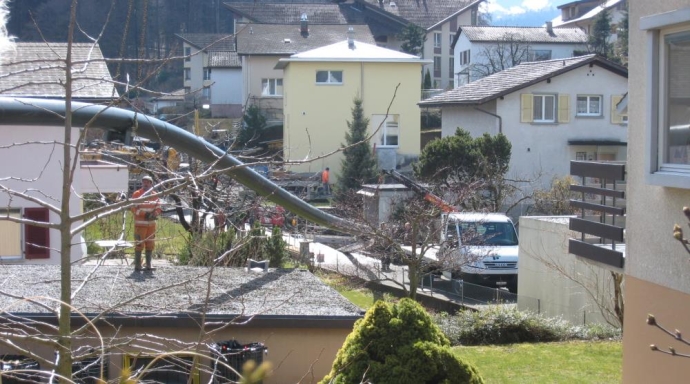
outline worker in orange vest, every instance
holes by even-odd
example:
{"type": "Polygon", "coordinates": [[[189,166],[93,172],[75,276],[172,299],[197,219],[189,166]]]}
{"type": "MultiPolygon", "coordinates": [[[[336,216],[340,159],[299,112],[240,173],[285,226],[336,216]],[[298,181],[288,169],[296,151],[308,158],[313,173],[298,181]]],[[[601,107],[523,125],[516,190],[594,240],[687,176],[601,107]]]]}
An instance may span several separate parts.
{"type": "Polygon", "coordinates": [[[152,255],[155,245],[156,218],[161,214],[160,202],[157,195],[153,190],[153,179],[149,176],[142,177],[142,188],[135,191],[132,196],[133,199],[148,196],[145,201],[134,205],[131,209],[134,216],[135,238],[135,271],[140,271],[142,268],[141,261],[142,251],[145,249],[146,264],[145,269],[151,271],[152,267],[151,263],[152,255]]]}
{"type": "Polygon", "coordinates": [[[330,194],[329,179],[329,167],[326,167],[324,171],[322,172],[321,177],[323,186],[323,190],[326,195],[330,194]]]}

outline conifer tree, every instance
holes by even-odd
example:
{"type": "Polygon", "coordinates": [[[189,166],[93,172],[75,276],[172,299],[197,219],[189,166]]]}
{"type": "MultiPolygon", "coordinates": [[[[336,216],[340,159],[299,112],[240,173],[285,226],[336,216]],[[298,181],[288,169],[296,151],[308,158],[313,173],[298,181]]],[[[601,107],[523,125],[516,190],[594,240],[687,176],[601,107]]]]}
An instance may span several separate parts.
{"type": "Polygon", "coordinates": [[[360,187],[364,183],[373,181],[376,177],[376,162],[367,138],[367,128],[369,123],[369,119],[365,117],[361,98],[355,98],[352,110],[352,121],[347,122],[348,130],[345,135],[344,154],[344,158],[342,161],[341,172],[338,179],[336,197],[346,195],[348,192],[360,187]]]}
{"type": "Polygon", "coordinates": [[[593,28],[588,40],[589,50],[591,52],[608,59],[612,57],[612,44],[609,42],[611,30],[611,15],[607,9],[603,9],[596,18],[594,24],[593,28]]]}

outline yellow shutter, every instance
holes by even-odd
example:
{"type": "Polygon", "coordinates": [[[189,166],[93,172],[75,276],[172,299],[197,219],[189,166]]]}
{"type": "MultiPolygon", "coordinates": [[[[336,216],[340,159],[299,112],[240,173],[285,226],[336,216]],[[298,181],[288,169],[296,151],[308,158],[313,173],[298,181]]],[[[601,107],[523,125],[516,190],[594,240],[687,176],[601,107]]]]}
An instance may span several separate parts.
{"type": "Polygon", "coordinates": [[[559,94],[558,97],[558,123],[569,123],[570,111],[569,94],[559,94]]]}
{"type": "Polygon", "coordinates": [[[533,94],[521,94],[521,123],[529,123],[533,122],[533,94]]]}
{"type": "Polygon", "coordinates": [[[622,96],[620,95],[612,95],[611,98],[611,108],[610,106],[611,117],[610,119],[612,124],[623,124],[623,119],[622,115],[618,113],[617,106],[618,103],[622,100],[622,96]]]}

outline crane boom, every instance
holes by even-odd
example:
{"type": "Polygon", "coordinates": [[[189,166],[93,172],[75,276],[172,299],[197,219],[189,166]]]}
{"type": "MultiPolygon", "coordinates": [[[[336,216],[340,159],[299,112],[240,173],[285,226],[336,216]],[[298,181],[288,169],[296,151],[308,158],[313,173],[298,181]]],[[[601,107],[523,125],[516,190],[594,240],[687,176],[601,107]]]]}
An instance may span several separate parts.
{"type": "Polygon", "coordinates": [[[438,207],[445,213],[456,212],[457,210],[451,205],[446,202],[440,197],[434,194],[426,188],[404,175],[394,170],[382,170],[383,173],[390,176],[416,193],[420,195],[426,200],[438,207]]]}

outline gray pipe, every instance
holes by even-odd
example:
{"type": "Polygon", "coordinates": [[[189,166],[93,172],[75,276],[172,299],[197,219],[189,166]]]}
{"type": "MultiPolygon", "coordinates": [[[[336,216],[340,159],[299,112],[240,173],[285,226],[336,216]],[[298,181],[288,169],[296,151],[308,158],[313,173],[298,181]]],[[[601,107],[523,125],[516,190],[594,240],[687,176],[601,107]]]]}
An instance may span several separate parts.
{"type": "MultiPolygon", "coordinates": [[[[146,115],[123,109],[76,102],[72,102],[73,127],[84,127],[90,122],[89,127],[101,128],[122,133],[132,129],[136,135],[174,147],[179,152],[183,152],[207,163],[217,162],[215,167],[219,169],[234,168],[226,172],[234,179],[273,202],[282,206],[291,212],[315,223],[355,235],[365,232],[363,227],[352,222],[319,210],[280,187],[248,167],[241,167],[243,163],[207,141],[179,127],[146,115]]],[[[24,126],[29,125],[50,125],[64,128],[65,101],[54,100],[0,97],[0,124],[24,126]]]]}

